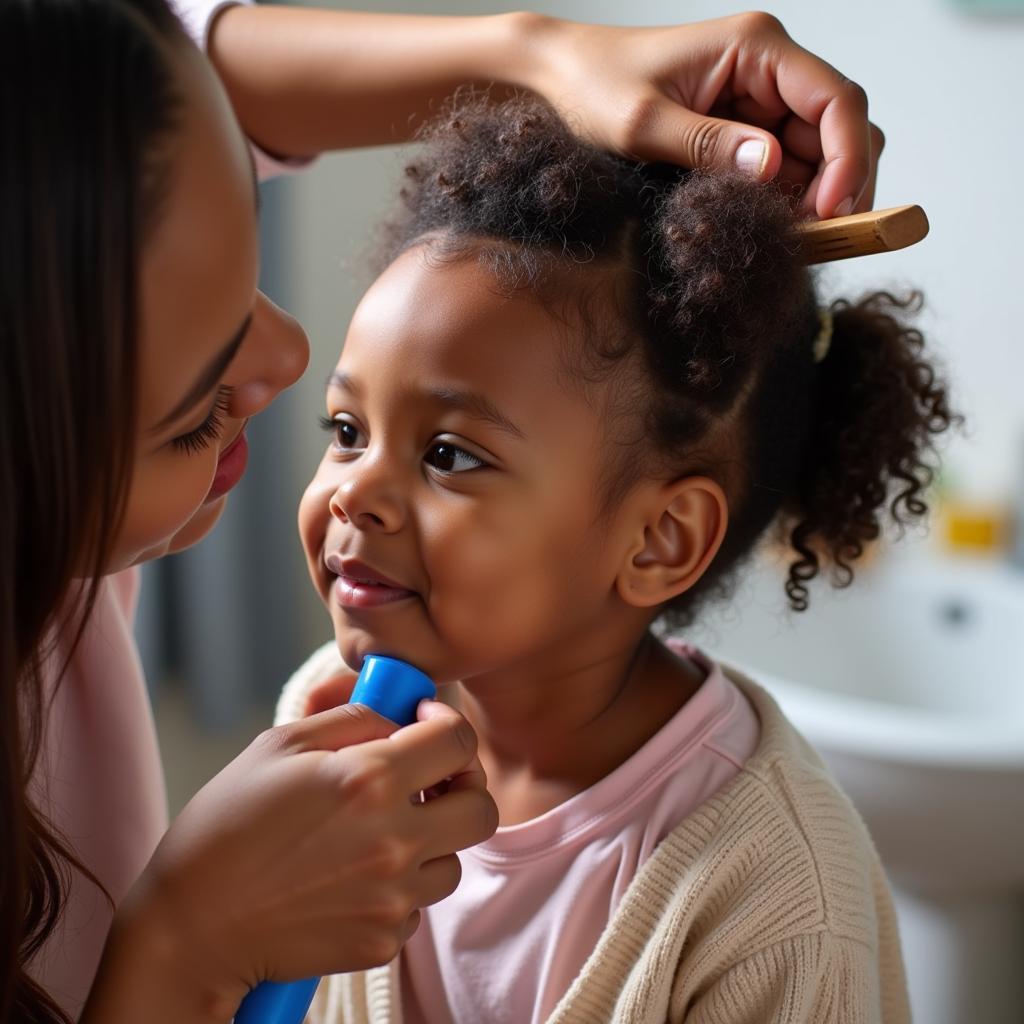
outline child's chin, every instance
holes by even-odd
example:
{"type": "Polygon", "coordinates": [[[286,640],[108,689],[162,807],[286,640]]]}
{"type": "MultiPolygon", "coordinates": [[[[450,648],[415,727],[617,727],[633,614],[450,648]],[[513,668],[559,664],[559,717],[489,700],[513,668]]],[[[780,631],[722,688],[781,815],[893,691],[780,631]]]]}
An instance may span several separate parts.
{"type": "Polygon", "coordinates": [[[337,646],[342,659],[349,668],[356,672],[360,670],[366,656],[370,654],[384,655],[406,661],[419,667],[416,659],[409,652],[397,649],[392,645],[388,645],[375,640],[372,636],[355,632],[348,628],[336,628],[336,636],[337,646]]]}
{"type": "Polygon", "coordinates": [[[431,678],[437,686],[457,680],[458,676],[450,671],[451,667],[437,664],[435,659],[424,657],[422,653],[403,645],[389,644],[371,636],[336,625],[335,633],[338,650],[342,659],[351,670],[359,672],[366,656],[370,654],[383,655],[398,659],[414,666],[431,678]]]}

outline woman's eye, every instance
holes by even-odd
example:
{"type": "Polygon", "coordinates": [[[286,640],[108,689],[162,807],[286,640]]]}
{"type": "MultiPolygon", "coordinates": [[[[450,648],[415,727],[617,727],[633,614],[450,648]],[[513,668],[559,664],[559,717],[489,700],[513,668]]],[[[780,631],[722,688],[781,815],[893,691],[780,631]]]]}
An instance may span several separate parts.
{"type": "Polygon", "coordinates": [[[360,430],[348,420],[340,419],[321,418],[321,427],[332,436],[333,445],[344,451],[365,448],[365,441],[360,430]]]}
{"type": "Polygon", "coordinates": [[[214,404],[205,420],[195,429],[183,435],[172,439],[171,444],[175,451],[188,455],[195,454],[207,448],[221,436],[224,424],[224,417],[228,414],[233,387],[222,384],[218,389],[214,404]]]}
{"type": "Polygon", "coordinates": [[[484,461],[452,443],[444,442],[438,442],[431,446],[424,457],[425,461],[434,468],[446,473],[460,473],[481,468],[487,466],[484,461]]]}

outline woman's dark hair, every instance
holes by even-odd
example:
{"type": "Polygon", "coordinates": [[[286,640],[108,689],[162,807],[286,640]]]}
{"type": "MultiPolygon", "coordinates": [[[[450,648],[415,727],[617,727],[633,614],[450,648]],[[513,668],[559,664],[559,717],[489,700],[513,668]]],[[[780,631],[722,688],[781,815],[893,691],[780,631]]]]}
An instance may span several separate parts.
{"type": "Polygon", "coordinates": [[[492,270],[505,289],[530,288],[545,301],[569,283],[587,340],[574,357],[576,378],[614,381],[612,422],[621,427],[624,413],[642,428],[621,449],[601,502],[607,508],[643,473],[708,475],[722,483],[730,502],[730,523],[721,551],[697,587],[668,604],[669,619],[681,623],[692,615],[699,594],[727,592],[728,575],[773,521],[786,529],[794,554],[785,589],[794,609],[807,607],[807,584],[826,562],[840,586],[852,580],[852,564],[880,533],[886,512],[900,526],[926,513],[924,495],[934,475],[934,438],[955,422],[944,385],[922,355],[923,337],[906,322],[920,301],[879,292],[855,302],[833,302],[831,347],[820,363],[813,353],[822,324],[811,276],[795,240],[793,203],[778,190],[740,177],[636,164],[599,151],[576,138],[552,110],[536,99],[517,97],[498,104],[479,94],[461,93],[423,133],[423,150],[406,169],[403,210],[386,229],[383,257],[388,262],[405,249],[426,241],[435,260],[477,258],[492,270]],[[619,307],[609,326],[608,300],[619,307]],[[606,272],[600,284],[587,287],[599,271],[606,272]]]}
{"type": "Polygon", "coordinates": [[[178,110],[168,48],[183,30],[163,0],[6,0],[0,6],[0,60],[5,82],[0,94],[0,129],[5,145],[0,167],[0,739],[0,1021],[67,1022],[66,1016],[25,970],[60,918],[70,871],[79,871],[99,885],[26,794],[43,735],[45,717],[44,662],[54,656],[58,630],[65,664],[86,622],[123,513],[134,451],[139,262],[142,244],[158,215],[168,172],[168,143],[178,110]]]}

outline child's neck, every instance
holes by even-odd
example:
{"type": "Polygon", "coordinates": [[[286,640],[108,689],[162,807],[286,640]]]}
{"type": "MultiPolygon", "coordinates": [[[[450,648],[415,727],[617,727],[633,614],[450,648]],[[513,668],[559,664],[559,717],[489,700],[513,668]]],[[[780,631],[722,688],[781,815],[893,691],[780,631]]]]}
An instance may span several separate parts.
{"type": "Polygon", "coordinates": [[[599,781],[630,757],[675,714],[703,682],[703,673],[693,664],[679,660],[646,632],[638,642],[604,650],[589,663],[555,667],[543,672],[527,669],[459,684],[458,705],[477,732],[481,760],[487,773],[489,790],[498,804],[500,825],[512,825],[535,818],[599,781]]]}

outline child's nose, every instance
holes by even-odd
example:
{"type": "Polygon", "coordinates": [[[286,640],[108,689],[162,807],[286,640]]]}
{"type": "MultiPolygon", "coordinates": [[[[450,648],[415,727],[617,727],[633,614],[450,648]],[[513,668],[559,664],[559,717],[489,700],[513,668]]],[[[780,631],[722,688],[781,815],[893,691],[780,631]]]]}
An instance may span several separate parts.
{"type": "Polygon", "coordinates": [[[278,394],[296,381],[305,369],[309,358],[309,344],[305,333],[297,321],[262,294],[258,293],[250,327],[223,381],[233,388],[229,411],[231,418],[241,419],[253,416],[270,404],[278,394]]]}
{"type": "Polygon", "coordinates": [[[398,490],[395,474],[389,468],[383,453],[371,451],[366,452],[355,462],[349,465],[344,478],[331,497],[330,504],[331,514],[340,521],[350,523],[358,529],[370,532],[392,533],[401,529],[405,521],[405,507],[398,490]]]}

